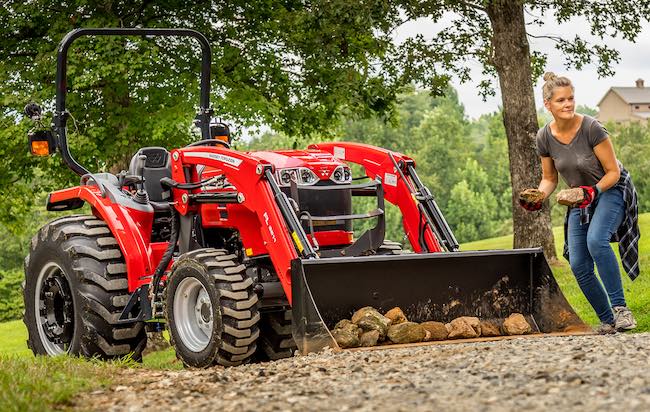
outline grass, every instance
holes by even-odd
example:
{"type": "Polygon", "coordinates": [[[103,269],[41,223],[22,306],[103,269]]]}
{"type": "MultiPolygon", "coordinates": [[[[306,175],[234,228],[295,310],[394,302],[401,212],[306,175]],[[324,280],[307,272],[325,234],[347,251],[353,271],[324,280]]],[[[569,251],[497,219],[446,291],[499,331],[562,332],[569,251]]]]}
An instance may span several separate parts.
{"type": "Polygon", "coordinates": [[[2,340],[0,342],[0,355],[17,356],[24,357],[32,354],[31,350],[28,349],[26,344],[27,336],[27,331],[21,319],[14,321],[0,323],[0,336],[2,336],[2,340]]]}
{"type": "MultiPolygon", "coordinates": [[[[182,369],[181,363],[177,361],[172,348],[145,356],[142,365],[131,362],[105,362],[89,361],[63,356],[54,358],[44,357],[34,357],[26,345],[27,333],[22,321],[0,322],[0,407],[0,411],[35,411],[65,408],[70,405],[76,394],[105,387],[111,384],[112,377],[119,368],[130,367],[156,369],[182,369]]],[[[636,332],[650,331],[650,273],[643,273],[633,282],[624,274],[623,281],[627,301],[638,321],[636,332]]],[[[595,326],[599,321],[578,287],[567,262],[561,256],[560,260],[551,266],[556,278],[569,302],[584,321],[595,326]]],[[[462,250],[512,249],[512,235],[462,244],[462,250]]],[[[639,251],[642,270],[650,268],[650,238],[642,237],[639,251]]],[[[562,228],[555,228],[554,233],[558,257],[562,254],[563,239],[562,228]]],[[[650,228],[650,213],[640,216],[641,233],[647,233],[650,228]]]]}
{"type": "Polygon", "coordinates": [[[65,408],[71,406],[76,395],[81,392],[107,387],[111,382],[111,378],[119,364],[85,360],[71,357],[61,356],[53,358],[24,356],[18,355],[0,355],[0,411],[39,411],[65,408]]]}
{"type": "MultiPolygon", "coordinates": [[[[23,358],[34,358],[31,350],[27,348],[26,342],[27,338],[27,331],[21,319],[20,320],[0,323],[0,336],[2,336],[0,343],[0,357],[6,358],[10,357],[23,358]]],[[[135,366],[153,369],[182,369],[182,364],[177,361],[173,349],[169,349],[151,353],[145,356],[141,365],[135,363],[135,366]]],[[[167,331],[165,335],[167,338],[167,331]]]]}
{"type": "MultiPolygon", "coordinates": [[[[634,332],[643,332],[650,331],[650,274],[648,270],[650,266],[650,238],[643,235],[650,232],[650,213],[639,215],[639,224],[642,234],[639,245],[639,254],[641,270],[641,274],[635,281],[631,281],[621,267],[625,295],[628,306],[633,312],[638,323],[638,327],[634,332]]],[[[567,261],[562,257],[563,239],[563,230],[560,226],[553,229],[556,248],[559,261],[551,266],[555,277],[567,299],[584,321],[592,325],[598,324],[598,319],[593,310],[579,288],[567,261]]],[[[463,244],[461,250],[468,250],[512,249],[513,235],[500,237],[463,244]]],[[[615,252],[618,256],[618,246],[613,244],[615,252]]]]}
{"type": "Polygon", "coordinates": [[[177,361],[173,349],[169,349],[149,354],[144,357],[142,365],[129,360],[113,362],[90,361],[66,356],[50,357],[35,357],[26,345],[27,331],[21,319],[0,324],[0,396],[0,411],[39,411],[65,408],[71,406],[74,398],[80,392],[95,390],[108,387],[112,382],[116,371],[125,367],[156,369],[182,369],[182,363],[177,361]]]}

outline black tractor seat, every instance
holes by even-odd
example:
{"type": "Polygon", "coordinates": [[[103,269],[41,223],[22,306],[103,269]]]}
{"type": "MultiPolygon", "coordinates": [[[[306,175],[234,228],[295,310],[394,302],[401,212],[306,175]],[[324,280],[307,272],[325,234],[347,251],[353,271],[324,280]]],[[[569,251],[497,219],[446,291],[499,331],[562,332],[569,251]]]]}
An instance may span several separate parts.
{"type": "Polygon", "coordinates": [[[171,200],[171,192],[168,188],[164,187],[160,184],[160,180],[165,177],[172,178],[170,153],[164,147],[146,147],[138,150],[132,158],[129,167],[129,174],[136,175],[135,167],[138,156],[144,155],[147,157],[142,174],[145,180],[145,189],[148,194],[150,200],[154,202],[161,202],[171,200]]]}

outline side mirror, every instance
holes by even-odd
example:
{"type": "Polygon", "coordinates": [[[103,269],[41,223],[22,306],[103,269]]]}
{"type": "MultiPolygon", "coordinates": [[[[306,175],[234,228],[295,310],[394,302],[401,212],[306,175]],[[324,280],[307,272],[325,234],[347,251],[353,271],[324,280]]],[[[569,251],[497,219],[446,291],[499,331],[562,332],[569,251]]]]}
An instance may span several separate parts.
{"type": "Polygon", "coordinates": [[[34,121],[40,121],[42,117],[42,108],[37,104],[32,102],[32,103],[27,104],[24,109],[24,111],[25,115],[34,121]]]}

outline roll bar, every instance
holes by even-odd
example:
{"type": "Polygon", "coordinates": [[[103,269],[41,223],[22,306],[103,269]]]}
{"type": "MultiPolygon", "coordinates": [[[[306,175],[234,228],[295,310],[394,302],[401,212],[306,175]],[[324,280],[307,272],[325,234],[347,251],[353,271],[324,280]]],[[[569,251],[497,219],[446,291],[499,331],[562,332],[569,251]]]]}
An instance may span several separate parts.
{"type": "Polygon", "coordinates": [[[209,123],[214,110],[210,109],[209,97],[210,89],[211,49],[207,39],[202,33],[189,29],[124,28],[84,28],[71,31],[61,41],[58,48],[56,82],[56,109],[53,119],[53,125],[58,138],[57,144],[64,161],[76,174],[84,175],[90,172],[79,164],[71,155],[67,142],[66,122],[69,116],[65,106],[67,91],[67,56],[68,50],[73,41],[82,36],[113,36],[117,35],[134,36],[170,36],[193,37],[199,41],[202,51],[202,56],[200,89],[200,109],[194,121],[201,130],[202,139],[210,139],[209,123]]]}

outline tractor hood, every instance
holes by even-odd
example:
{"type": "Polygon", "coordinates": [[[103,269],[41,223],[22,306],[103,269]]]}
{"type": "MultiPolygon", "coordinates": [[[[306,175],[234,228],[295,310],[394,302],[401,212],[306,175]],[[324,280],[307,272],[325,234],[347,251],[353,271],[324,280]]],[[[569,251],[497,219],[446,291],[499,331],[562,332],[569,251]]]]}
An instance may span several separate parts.
{"type": "Polygon", "coordinates": [[[295,168],[307,168],[313,171],[319,179],[328,179],[337,167],[346,165],[346,163],[336,158],[330,153],[317,150],[282,150],[280,151],[261,151],[249,152],[248,154],[252,156],[271,163],[276,169],[295,168]]]}

